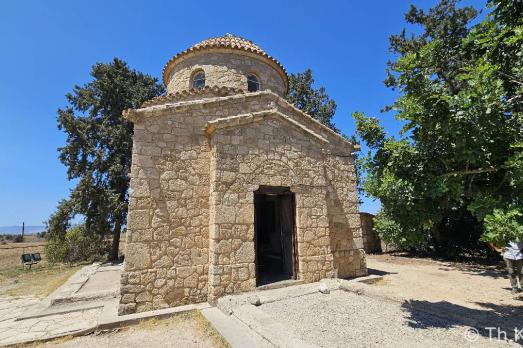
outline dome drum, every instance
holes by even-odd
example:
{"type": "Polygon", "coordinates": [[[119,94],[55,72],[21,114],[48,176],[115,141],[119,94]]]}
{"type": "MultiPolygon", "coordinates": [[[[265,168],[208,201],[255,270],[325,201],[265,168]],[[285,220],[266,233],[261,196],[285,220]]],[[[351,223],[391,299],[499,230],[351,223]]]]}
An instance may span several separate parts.
{"type": "Polygon", "coordinates": [[[248,78],[254,76],[259,80],[257,86],[259,90],[269,90],[283,97],[287,93],[288,85],[288,78],[284,69],[278,61],[268,55],[260,48],[250,41],[229,34],[222,37],[208,39],[174,56],[166,65],[163,72],[163,77],[168,93],[175,93],[195,87],[193,78],[196,73],[202,72],[205,76],[205,82],[203,86],[200,79],[197,88],[201,88],[205,86],[237,88],[249,92],[253,92],[253,85],[248,78]]]}

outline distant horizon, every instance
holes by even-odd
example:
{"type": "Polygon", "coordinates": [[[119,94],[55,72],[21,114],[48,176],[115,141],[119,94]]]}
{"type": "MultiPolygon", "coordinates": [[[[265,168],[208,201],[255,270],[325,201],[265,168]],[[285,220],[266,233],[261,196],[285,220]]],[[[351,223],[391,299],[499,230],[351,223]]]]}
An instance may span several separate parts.
{"type": "MultiPolygon", "coordinates": [[[[0,235],[9,234],[21,234],[22,232],[22,225],[7,225],[5,226],[0,226],[0,235]]],[[[46,226],[44,225],[25,225],[25,229],[24,234],[28,235],[37,233],[42,232],[46,230],[46,226]]]]}

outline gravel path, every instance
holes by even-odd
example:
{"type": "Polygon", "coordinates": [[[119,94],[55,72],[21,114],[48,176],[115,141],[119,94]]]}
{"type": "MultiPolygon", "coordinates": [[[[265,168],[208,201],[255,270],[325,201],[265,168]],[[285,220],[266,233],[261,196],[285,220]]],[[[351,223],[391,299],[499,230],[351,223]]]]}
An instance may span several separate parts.
{"type": "Polygon", "coordinates": [[[519,347],[517,343],[510,341],[489,341],[488,332],[483,332],[478,335],[470,334],[474,341],[470,341],[464,336],[468,327],[421,312],[413,312],[399,303],[370,297],[342,291],[335,291],[329,294],[314,294],[266,304],[258,307],[304,340],[325,347],[440,347],[444,346],[467,347],[519,347]]]}

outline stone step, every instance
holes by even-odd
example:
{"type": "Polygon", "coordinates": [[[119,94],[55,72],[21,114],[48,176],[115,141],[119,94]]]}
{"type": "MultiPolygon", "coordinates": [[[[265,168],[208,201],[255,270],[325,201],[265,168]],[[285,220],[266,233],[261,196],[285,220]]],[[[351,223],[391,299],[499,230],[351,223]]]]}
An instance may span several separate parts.
{"type": "Polygon", "coordinates": [[[83,294],[79,294],[79,293],[69,296],[60,297],[56,297],[51,299],[51,306],[60,305],[68,303],[73,303],[91,301],[108,299],[115,298],[119,296],[119,290],[109,290],[107,291],[91,292],[83,294]]]}
{"type": "Polygon", "coordinates": [[[265,285],[259,286],[255,289],[260,290],[269,290],[281,288],[291,286],[303,284],[306,283],[302,280],[298,280],[290,279],[289,280],[285,280],[271,283],[265,285]]]}
{"type": "Polygon", "coordinates": [[[159,319],[166,318],[179,314],[196,310],[202,310],[210,307],[210,304],[204,303],[192,304],[149,311],[118,316],[118,301],[113,300],[106,305],[100,315],[98,322],[97,330],[107,330],[129,325],[136,324],[143,320],[153,318],[159,319]]]}
{"type": "Polygon", "coordinates": [[[251,348],[264,347],[275,347],[275,346],[252,330],[242,322],[233,316],[226,315],[216,307],[212,307],[201,310],[201,312],[204,316],[211,324],[232,347],[247,347],[251,348]]]}
{"type": "Polygon", "coordinates": [[[69,303],[58,305],[51,306],[43,304],[33,308],[25,314],[17,318],[16,321],[31,319],[40,318],[52,315],[65,314],[75,312],[90,310],[104,307],[107,302],[103,301],[95,301],[97,302],[81,303],[69,303]]]}

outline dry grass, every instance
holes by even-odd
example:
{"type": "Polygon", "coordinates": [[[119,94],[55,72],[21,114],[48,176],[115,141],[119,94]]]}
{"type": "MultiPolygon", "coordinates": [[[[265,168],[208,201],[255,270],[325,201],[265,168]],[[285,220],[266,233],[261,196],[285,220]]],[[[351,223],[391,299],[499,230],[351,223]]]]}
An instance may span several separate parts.
{"type": "Polygon", "coordinates": [[[192,317],[196,322],[199,329],[204,332],[205,335],[212,338],[216,343],[216,347],[230,348],[231,347],[227,341],[218,332],[205,318],[200,311],[192,311],[192,317]]]}
{"type": "Polygon", "coordinates": [[[73,337],[69,336],[62,338],[55,339],[45,342],[37,342],[26,346],[31,348],[56,347],[91,347],[95,348],[118,347],[155,347],[159,346],[172,347],[199,347],[228,348],[232,347],[225,340],[209,323],[199,311],[195,310],[178,314],[164,319],[152,318],[143,320],[135,325],[109,330],[105,330],[82,336],[73,337]],[[158,341],[162,342],[162,346],[158,344],[158,341]]]}
{"type": "MultiPolygon", "coordinates": [[[[68,335],[66,336],[60,337],[52,340],[53,344],[58,345],[56,344],[61,344],[67,342],[68,342],[74,339],[74,336],[72,335],[68,335]]],[[[37,347],[41,346],[41,344],[40,343],[36,343],[38,344],[34,346],[37,347]]]]}
{"type": "Polygon", "coordinates": [[[8,346],[11,348],[40,348],[45,347],[49,345],[57,345],[65,343],[70,341],[74,339],[76,337],[72,335],[68,335],[62,337],[51,339],[53,340],[45,341],[36,341],[27,343],[23,343],[11,345],[8,346]]]}
{"type": "Polygon", "coordinates": [[[193,311],[178,314],[167,319],[150,318],[141,321],[135,326],[139,330],[152,330],[165,329],[172,325],[178,326],[192,321],[201,334],[212,339],[215,343],[215,347],[226,348],[231,346],[227,342],[203,316],[200,311],[192,310],[193,311]]]}
{"type": "MultiPolygon", "coordinates": [[[[31,235],[24,238],[24,242],[20,243],[15,243],[10,241],[5,244],[0,244],[0,269],[7,267],[16,266],[21,264],[20,260],[21,254],[40,253],[43,260],[46,260],[45,247],[48,242],[44,239],[38,238],[35,236],[31,235]]],[[[119,248],[120,255],[125,255],[126,238],[125,234],[123,234],[120,241],[119,248]]]]}
{"type": "Polygon", "coordinates": [[[371,284],[373,285],[382,286],[386,286],[390,284],[390,281],[387,279],[382,278],[380,279],[379,279],[373,283],[371,284]]]}
{"type": "Polygon", "coordinates": [[[138,323],[137,328],[143,330],[152,330],[157,328],[162,325],[162,326],[166,326],[169,325],[169,320],[161,320],[157,318],[154,317],[152,318],[142,320],[138,323]]]}
{"type": "Polygon", "coordinates": [[[37,252],[41,254],[42,258],[45,259],[45,248],[46,242],[38,241],[33,242],[11,243],[0,245],[0,269],[8,267],[16,266],[21,264],[20,258],[22,254],[33,253],[37,252]]]}
{"type": "Polygon", "coordinates": [[[51,293],[61,285],[82,266],[71,266],[58,264],[53,265],[42,262],[38,264],[33,265],[31,269],[19,265],[0,268],[0,296],[24,296],[31,295],[41,297],[45,297],[51,293]]]}
{"type": "MultiPolygon", "coordinates": [[[[61,285],[73,274],[81,267],[79,266],[71,266],[58,264],[54,265],[48,264],[46,260],[45,247],[47,243],[44,239],[40,239],[33,235],[24,237],[24,242],[20,243],[15,243],[10,241],[5,244],[0,244],[0,296],[21,296],[30,295],[44,297],[50,294],[61,285]],[[42,258],[41,262],[32,266],[29,270],[28,266],[23,267],[20,260],[21,254],[40,253],[42,258]]],[[[120,253],[124,255],[125,247],[125,234],[120,243],[120,253]]]]}

